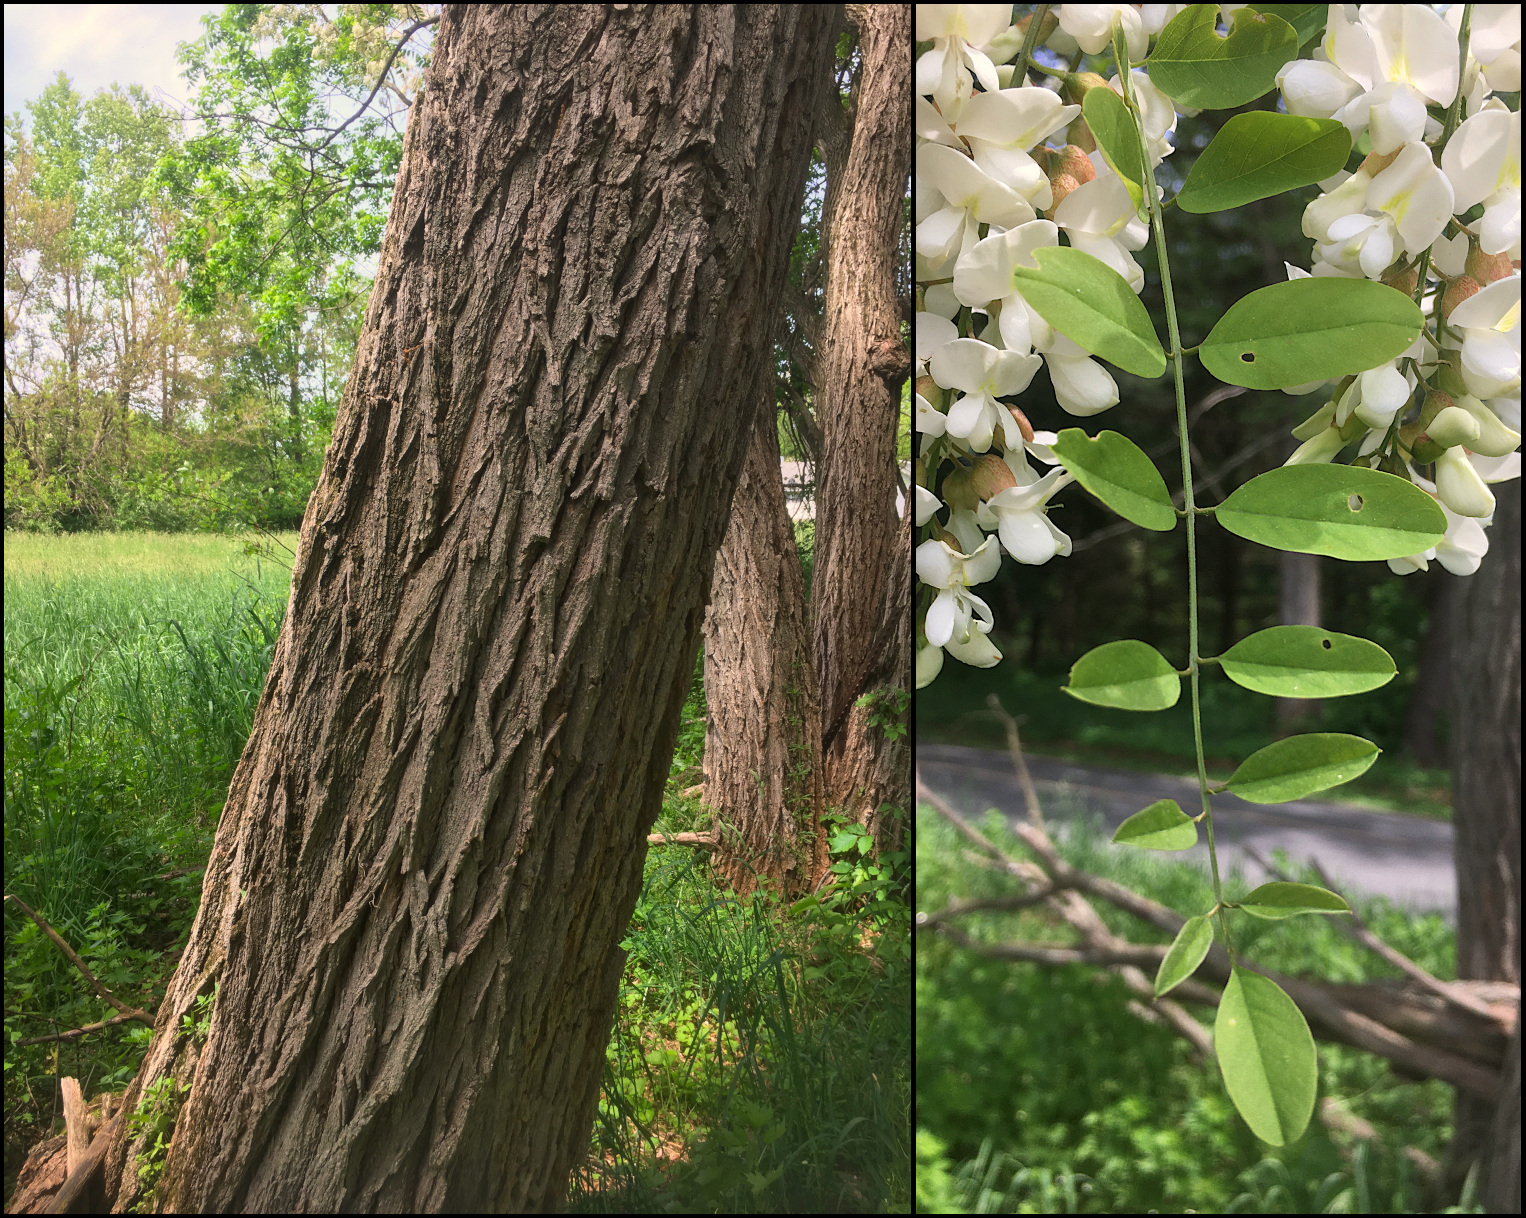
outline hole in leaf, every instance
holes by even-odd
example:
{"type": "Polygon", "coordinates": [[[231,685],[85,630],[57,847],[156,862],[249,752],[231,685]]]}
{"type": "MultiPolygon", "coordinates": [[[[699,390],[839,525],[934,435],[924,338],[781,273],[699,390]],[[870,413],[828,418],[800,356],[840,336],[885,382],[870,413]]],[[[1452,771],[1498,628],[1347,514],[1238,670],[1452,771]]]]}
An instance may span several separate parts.
{"type": "Polygon", "coordinates": [[[1325,638],[1322,642],[1322,647],[1326,650],[1331,650],[1333,646],[1331,640],[1325,638]]]}
{"type": "Polygon", "coordinates": [[[1363,506],[1363,498],[1358,494],[1352,494],[1348,500],[1348,506],[1352,512],[1356,512],[1361,510],[1363,506]]]}
{"type": "Polygon", "coordinates": [[[1239,358],[1245,363],[1253,363],[1255,360],[1255,354],[1252,352],[1243,352],[1239,358]]]}

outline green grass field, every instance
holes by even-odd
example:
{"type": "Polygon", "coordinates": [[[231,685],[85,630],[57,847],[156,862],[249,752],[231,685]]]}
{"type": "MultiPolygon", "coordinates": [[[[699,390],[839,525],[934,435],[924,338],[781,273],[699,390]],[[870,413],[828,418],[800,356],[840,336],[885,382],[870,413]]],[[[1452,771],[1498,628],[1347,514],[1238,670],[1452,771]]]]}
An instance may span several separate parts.
{"type": "MultiPolygon", "coordinates": [[[[201,874],[233,771],[248,735],[287,603],[294,535],[278,536],[264,554],[246,554],[242,538],[141,534],[5,536],[5,886],[55,925],[102,981],[127,1002],[151,1009],[162,994],[199,903],[201,874]]],[[[573,1211],[906,1212],[911,1205],[911,976],[909,911],[887,881],[844,884],[841,895],[791,912],[762,896],[743,901],[716,888],[703,853],[677,846],[650,850],[643,889],[625,943],[629,960],[592,1143],[568,1200],[573,1211]]],[[[38,1039],[112,1015],[36,925],[6,903],[6,1193],[30,1145],[60,1129],[58,1079],[79,1077],[86,1097],[122,1087],[136,1072],[150,1029],[129,1023],[69,1041],[38,1039]]],[[[703,829],[698,802],[679,795],[696,781],[705,734],[703,691],[697,668],[657,830],[703,829]]]]}

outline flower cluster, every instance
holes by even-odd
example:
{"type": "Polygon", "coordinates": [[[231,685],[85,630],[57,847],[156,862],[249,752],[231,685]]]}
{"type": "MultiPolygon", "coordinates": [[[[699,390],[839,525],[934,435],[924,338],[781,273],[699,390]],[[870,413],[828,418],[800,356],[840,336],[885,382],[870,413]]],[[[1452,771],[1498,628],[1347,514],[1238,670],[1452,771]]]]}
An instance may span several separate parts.
{"type": "MultiPolygon", "coordinates": [[[[1059,5],[1048,12],[1035,40],[1072,62],[1035,85],[1015,71],[1029,21],[1011,25],[1011,5],[918,5],[916,38],[931,45],[916,60],[916,427],[920,435],[914,518],[925,534],[915,556],[919,577],[932,593],[919,640],[917,685],[933,680],[948,653],[967,664],[997,664],[990,608],[970,588],[995,576],[1003,552],[1019,563],[1038,564],[1070,553],[1071,541],[1046,515],[1053,494],[1073,480],[1051,449],[1056,434],[1037,430],[1011,401],[1044,369],[1060,406],[1072,416],[1091,417],[1119,403],[1118,387],[1107,369],[1024,300],[1016,269],[1039,267],[1036,252],[1063,243],[1103,261],[1139,293],[1145,278],[1133,256],[1150,239],[1137,194],[1105,161],[1082,115],[1082,98],[1093,87],[1124,94],[1120,81],[1073,69],[1110,45],[1118,29],[1134,62],[1185,5],[1059,5]]],[[[1289,276],[1368,277],[1422,298],[1433,329],[1396,360],[1340,382],[1321,409],[1294,432],[1303,443],[1289,462],[1328,461],[1355,444],[1353,462],[1407,476],[1442,503],[1450,527],[1437,548],[1390,565],[1397,573],[1424,568],[1431,557],[1459,575],[1477,569],[1494,503],[1486,484],[1520,475],[1520,118],[1490,94],[1520,89],[1520,9],[1513,5],[1474,5],[1467,62],[1459,75],[1459,5],[1444,18],[1425,5],[1331,5],[1325,36],[1313,58],[1290,61],[1276,78],[1288,113],[1339,120],[1373,149],[1356,172],[1328,179],[1304,215],[1303,232],[1314,242],[1310,271],[1288,267],[1289,276]],[[1449,134],[1441,120],[1461,90],[1461,120],[1449,134]]],[[[1128,81],[1152,165],[1170,155],[1178,114],[1194,115],[1136,69],[1128,81]]],[[[1228,22],[1242,5],[1224,4],[1228,22]]]]}

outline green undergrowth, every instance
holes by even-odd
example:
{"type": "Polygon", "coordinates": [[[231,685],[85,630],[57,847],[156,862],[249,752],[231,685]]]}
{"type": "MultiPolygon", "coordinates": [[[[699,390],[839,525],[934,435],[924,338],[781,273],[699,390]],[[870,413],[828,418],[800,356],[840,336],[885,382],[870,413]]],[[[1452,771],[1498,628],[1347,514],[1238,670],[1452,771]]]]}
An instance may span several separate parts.
{"type": "MultiPolygon", "coordinates": [[[[1084,704],[1061,691],[1067,674],[1035,674],[1004,663],[988,670],[950,664],[916,699],[917,740],[1005,750],[1005,732],[998,718],[986,708],[986,697],[994,692],[1021,723],[1024,746],[1033,753],[1110,768],[1196,776],[1196,758],[1189,700],[1184,697],[1169,710],[1145,714],[1084,704]]],[[[1418,767],[1406,754],[1399,736],[1407,703],[1379,692],[1315,702],[1312,717],[1298,725],[1299,732],[1343,732],[1371,738],[1385,750],[1365,774],[1318,797],[1434,819],[1451,820],[1450,771],[1418,767]]],[[[1210,779],[1226,779],[1243,759],[1275,738],[1275,700],[1237,686],[1212,673],[1202,683],[1202,725],[1210,779]]]]}
{"type": "MultiPolygon", "coordinates": [[[[1441,1082],[1398,1079],[1381,1058],[1319,1041],[1319,1092],[1378,1130],[1376,1141],[1356,1144],[1314,1120],[1302,1140],[1280,1151],[1258,1141],[1235,1112],[1213,1062],[1195,1063],[1187,1041],[1128,1012],[1131,995],[1118,976],[1087,965],[1052,966],[991,960],[924,930],[916,950],[917,1173],[920,1212],[1018,1213],[1219,1212],[1415,1212],[1424,1190],[1403,1151],[1411,1146],[1439,1160],[1451,1134],[1452,1090],[1441,1082]]],[[[1289,975],[1352,983],[1399,976],[1398,970],[1343,936],[1325,919],[1307,918],[1292,935],[1284,923],[1239,919],[1236,944],[1246,958],[1289,975]]],[[[1116,849],[1084,818],[1056,840],[1060,854],[1072,865],[1110,878],[1184,914],[1213,904],[1206,867],[1116,849]]],[[[1016,890],[1010,877],[977,864],[950,826],[924,805],[917,811],[917,908],[936,911],[951,898],[996,897],[1016,890]]],[[[1439,915],[1412,916],[1377,898],[1353,903],[1378,936],[1441,978],[1455,977],[1455,935],[1439,915]]],[[[977,913],[959,922],[974,939],[1073,942],[1074,933],[1041,906],[1025,911],[977,913]]],[[[1090,901],[1111,930],[1135,942],[1165,944],[1170,936],[1097,899],[1090,901]]],[[[1012,857],[1033,857],[993,812],[981,828],[1012,857]]],[[[1251,887],[1236,870],[1225,881],[1225,897],[1236,900],[1251,887]]],[[[1211,1029],[1212,1011],[1188,1005],[1188,1010],[1211,1029]]],[[[1318,880],[1280,860],[1293,879],[1318,880]]]]}
{"type": "MultiPolygon", "coordinates": [[[[907,1212],[911,1203],[910,935],[903,861],[879,867],[861,854],[859,837],[840,825],[831,836],[838,881],[820,897],[783,910],[765,894],[743,900],[716,887],[705,852],[678,846],[653,848],[626,942],[627,967],[588,1160],[574,1181],[569,1207],[582,1212],[907,1212]]],[[[23,537],[8,533],[5,554],[5,887],[46,918],[122,1001],[152,1011],[165,991],[198,906],[202,872],[231,776],[247,737],[289,595],[290,534],[261,555],[246,554],[243,538],[135,534],[23,537]]],[[[136,1072],[151,1029],[129,1022],[65,1042],[22,1043],[115,1015],[14,902],[6,902],[5,1120],[7,1196],[30,1146],[62,1129],[59,1078],[78,1077],[86,1097],[125,1086],[136,1072]]],[[[698,783],[705,731],[701,669],[697,666],[658,828],[674,832],[709,827],[697,800],[683,794],[698,783]]]]}

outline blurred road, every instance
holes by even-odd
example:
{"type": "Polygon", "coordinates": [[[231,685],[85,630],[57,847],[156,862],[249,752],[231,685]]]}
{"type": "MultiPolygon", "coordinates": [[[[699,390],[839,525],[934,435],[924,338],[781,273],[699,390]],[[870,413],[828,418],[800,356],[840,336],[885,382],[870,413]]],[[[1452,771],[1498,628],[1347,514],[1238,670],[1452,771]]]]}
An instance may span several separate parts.
{"type": "MultiPolygon", "coordinates": [[[[1451,824],[1345,804],[1305,800],[1273,805],[1252,804],[1227,793],[1214,796],[1214,829],[1221,870],[1237,866],[1253,885],[1268,877],[1243,851],[1248,845],[1267,858],[1280,847],[1295,863],[1317,858],[1337,887],[1357,895],[1382,895],[1413,911],[1440,911],[1455,926],[1456,896],[1451,824]]],[[[1200,808],[1196,779],[1077,766],[1030,754],[1027,761],[1046,819],[1062,823],[1090,813],[1102,815],[1108,837],[1124,819],[1158,799],[1172,798],[1191,816],[1200,808]]],[[[1012,820],[1026,817],[1026,807],[1007,753],[937,744],[918,744],[914,753],[923,782],[962,815],[977,820],[993,807],[1012,820]]],[[[1198,846],[1174,856],[1207,862],[1206,838],[1200,831],[1198,846]]]]}

